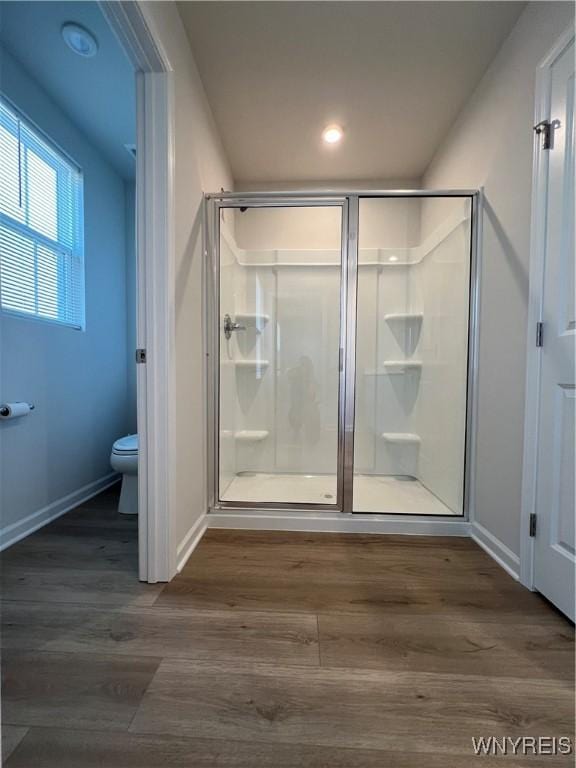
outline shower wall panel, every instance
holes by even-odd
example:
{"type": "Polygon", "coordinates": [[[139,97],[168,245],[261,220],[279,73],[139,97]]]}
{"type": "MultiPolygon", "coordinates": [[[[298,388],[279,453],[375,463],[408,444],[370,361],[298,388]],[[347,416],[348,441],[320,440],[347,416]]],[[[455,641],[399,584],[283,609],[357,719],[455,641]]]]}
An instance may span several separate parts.
{"type": "Polygon", "coordinates": [[[397,364],[408,355],[416,356],[414,335],[403,320],[390,320],[394,316],[401,318],[415,305],[409,276],[411,267],[407,263],[420,238],[420,201],[416,199],[389,198],[384,206],[379,198],[362,200],[360,207],[356,375],[355,471],[359,474],[378,475],[415,475],[417,471],[417,453],[408,446],[385,441],[382,436],[387,433],[409,433],[413,430],[412,420],[418,389],[418,372],[407,373],[397,364]]]}
{"type": "Polygon", "coordinates": [[[466,404],[468,345],[468,307],[469,303],[471,207],[469,199],[429,199],[423,201],[423,242],[438,240],[437,244],[413,271],[412,278],[424,318],[420,342],[420,355],[422,362],[422,378],[414,421],[414,430],[420,437],[418,476],[422,483],[451,509],[459,514],[463,504],[463,462],[466,434],[466,404]]]}
{"type": "Polygon", "coordinates": [[[275,414],[276,460],[276,471],[310,474],[322,474],[334,472],[337,465],[338,432],[339,330],[340,270],[335,267],[278,268],[276,274],[277,333],[275,372],[277,385],[275,414]]]}
{"type": "Polygon", "coordinates": [[[235,365],[235,388],[230,392],[236,395],[237,422],[236,445],[236,472],[248,471],[259,472],[274,471],[275,453],[271,448],[275,442],[275,421],[274,417],[276,396],[274,367],[275,353],[275,274],[268,268],[239,267],[241,289],[237,294],[232,317],[246,328],[232,337],[235,346],[237,361],[251,363],[248,367],[235,365]]]}

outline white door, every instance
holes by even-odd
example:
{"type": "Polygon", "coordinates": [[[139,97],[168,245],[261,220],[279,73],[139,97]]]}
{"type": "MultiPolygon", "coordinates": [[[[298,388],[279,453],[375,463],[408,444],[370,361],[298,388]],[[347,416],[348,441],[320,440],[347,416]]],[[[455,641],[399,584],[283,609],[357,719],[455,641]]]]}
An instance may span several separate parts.
{"type": "Polygon", "coordinates": [[[576,313],[575,308],[574,175],[575,142],[574,123],[574,39],[550,63],[548,68],[549,120],[551,127],[551,147],[547,149],[541,144],[540,152],[548,155],[541,165],[544,190],[544,276],[542,300],[542,345],[540,359],[540,379],[537,469],[536,474],[536,528],[534,550],[534,586],[562,611],[573,619],[575,614],[575,493],[574,489],[576,396],[575,374],[576,313]]]}

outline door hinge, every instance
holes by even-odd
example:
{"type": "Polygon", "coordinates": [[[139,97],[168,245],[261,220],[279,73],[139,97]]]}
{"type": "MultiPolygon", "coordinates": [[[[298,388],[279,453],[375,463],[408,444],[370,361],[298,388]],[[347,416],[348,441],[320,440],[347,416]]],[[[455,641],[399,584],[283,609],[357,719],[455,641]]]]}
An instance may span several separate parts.
{"type": "Polygon", "coordinates": [[[542,141],[541,148],[545,150],[550,150],[552,145],[552,132],[553,124],[548,120],[543,120],[534,126],[533,130],[535,131],[537,135],[542,135],[542,141]]]}
{"type": "Polygon", "coordinates": [[[536,327],[536,347],[542,347],[543,345],[543,323],[541,322],[537,322],[536,327]]]}
{"type": "Polygon", "coordinates": [[[142,364],[146,363],[146,349],[139,348],[138,350],[137,348],[135,355],[137,365],[138,364],[142,364]]]}
{"type": "Polygon", "coordinates": [[[535,537],[536,535],[537,523],[537,518],[536,513],[530,513],[529,522],[529,533],[530,537],[535,537]]]}

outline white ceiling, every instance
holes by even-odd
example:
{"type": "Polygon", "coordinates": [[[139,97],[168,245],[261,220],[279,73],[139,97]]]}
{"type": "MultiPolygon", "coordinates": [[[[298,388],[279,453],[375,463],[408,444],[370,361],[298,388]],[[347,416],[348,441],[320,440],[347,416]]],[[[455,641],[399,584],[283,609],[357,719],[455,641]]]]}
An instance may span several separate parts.
{"type": "Polygon", "coordinates": [[[420,178],[440,143],[522,11],[522,2],[220,2],[182,2],[178,5],[237,184],[249,182],[420,178]],[[343,124],[346,134],[340,146],[330,148],[323,146],[320,136],[323,126],[332,122],[343,124]]]}
{"type": "Polygon", "coordinates": [[[135,85],[133,68],[101,12],[97,2],[37,2],[20,0],[15,2],[0,2],[0,41],[105,157],[122,177],[129,179],[134,178],[135,162],[123,145],[135,143],[135,85]],[[82,58],[70,50],[61,37],[61,26],[70,21],[78,23],[95,34],[99,44],[98,54],[93,58],[82,58]]]}

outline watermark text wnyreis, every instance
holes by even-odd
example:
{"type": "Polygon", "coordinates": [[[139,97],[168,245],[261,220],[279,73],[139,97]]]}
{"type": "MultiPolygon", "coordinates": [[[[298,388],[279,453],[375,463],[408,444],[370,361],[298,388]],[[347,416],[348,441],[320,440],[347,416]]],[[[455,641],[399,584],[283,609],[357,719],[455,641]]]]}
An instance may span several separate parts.
{"type": "Polygon", "coordinates": [[[542,756],[569,755],[573,754],[573,743],[570,737],[543,736],[537,737],[529,736],[515,737],[517,738],[489,736],[485,737],[472,737],[473,753],[478,756],[517,755],[523,756],[534,755],[542,756]]]}

